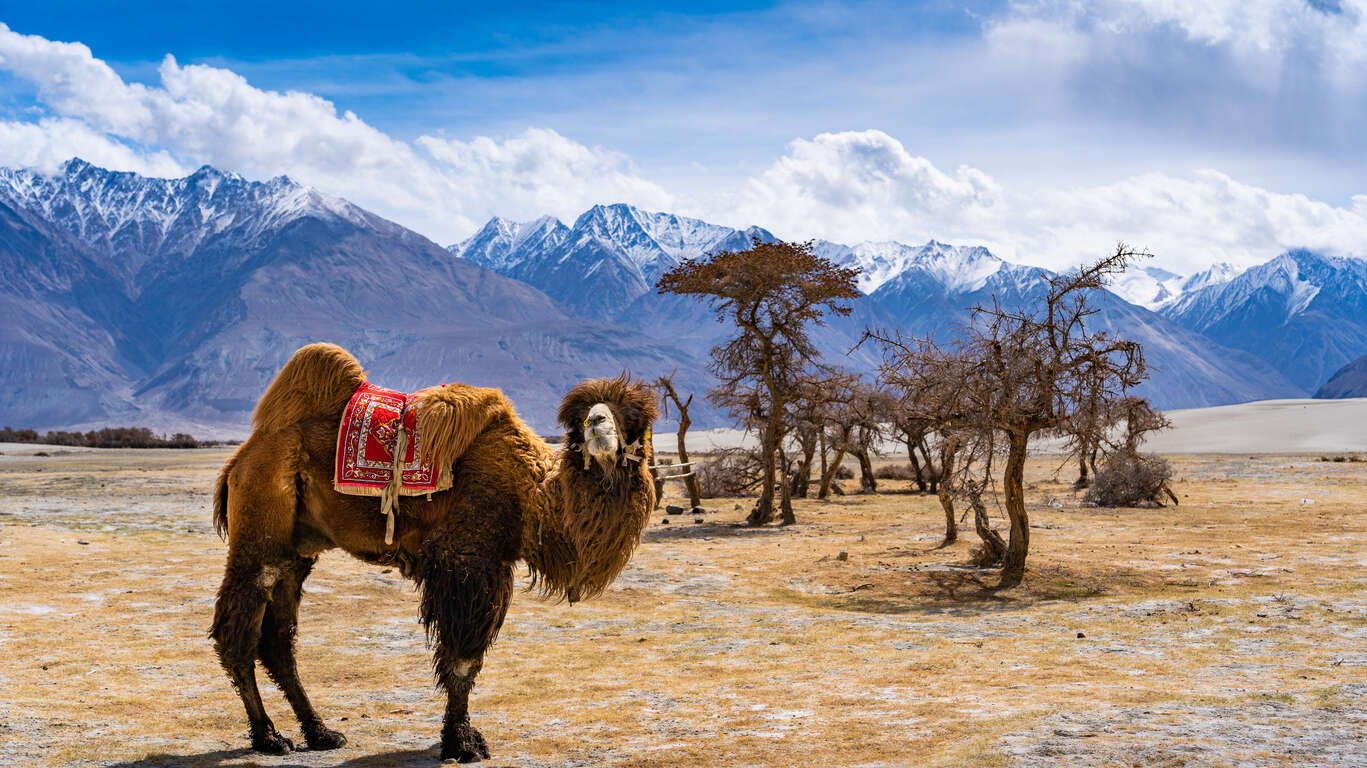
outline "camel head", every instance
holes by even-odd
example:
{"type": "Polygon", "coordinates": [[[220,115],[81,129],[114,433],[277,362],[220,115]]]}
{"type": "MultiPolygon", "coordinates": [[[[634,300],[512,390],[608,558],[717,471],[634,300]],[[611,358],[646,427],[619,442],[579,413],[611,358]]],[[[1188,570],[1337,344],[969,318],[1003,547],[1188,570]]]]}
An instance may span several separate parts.
{"type": "Polygon", "coordinates": [[[611,473],[628,462],[644,460],[646,436],[658,413],[655,394],[644,382],[632,381],[626,374],[612,379],[594,379],[581,383],[567,394],[560,408],[558,418],[566,429],[566,443],[570,450],[583,454],[585,470],[594,463],[605,473],[611,473]]]}

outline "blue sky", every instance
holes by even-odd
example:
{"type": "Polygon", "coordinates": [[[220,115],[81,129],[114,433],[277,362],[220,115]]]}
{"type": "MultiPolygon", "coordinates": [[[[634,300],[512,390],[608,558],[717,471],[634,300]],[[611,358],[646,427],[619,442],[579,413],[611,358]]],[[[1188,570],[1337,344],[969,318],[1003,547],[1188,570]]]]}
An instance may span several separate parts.
{"type": "Polygon", "coordinates": [[[976,241],[1023,261],[1058,267],[1102,251],[1121,238],[1158,251],[1161,265],[1186,274],[1218,260],[1245,266],[1297,245],[1362,255],[1367,226],[1367,0],[1215,0],[1187,5],[1157,0],[877,3],[690,3],[686,11],[644,3],[417,4],[329,3],[82,3],[0,3],[0,162],[52,171],[71,153],[118,168],[173,176],[206,162],[257,179],[281,173],[366,206],[445,243],[467,235],[489,215],[569,217],[595,202],[625,201],[738,225],[757,223],[788,237],[976,241]]]}

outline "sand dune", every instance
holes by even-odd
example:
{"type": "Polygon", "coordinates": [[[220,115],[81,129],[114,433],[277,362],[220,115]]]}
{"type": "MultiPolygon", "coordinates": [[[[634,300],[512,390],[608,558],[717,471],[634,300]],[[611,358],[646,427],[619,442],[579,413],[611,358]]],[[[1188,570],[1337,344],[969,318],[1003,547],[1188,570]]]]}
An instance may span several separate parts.
{"type": "MultiPolygon", "coordinates": [[[[1151,438],[1145,445],[1145,450],[1165,454],[1239,454],[1367,451],[1367,398],[1333,400],[1293,399],[1259,401],[1226,406],[1168,411],[1173,428],[1151,438]]],[[[690,448],[704,452],[749,444],[746,434],[736,429],[713,429],[689,432],[690,448]]],[[[668,450],[675,444],[666,427],[658,432],[655,445],[661,450],[668,450]]],[[[1041,440],[1034,444],[1038,453],[1050,453],[1058,442],[1041,440]]],[[[890,442],[884,449],[894,454],[904,449],[890,442]]]]}
{"type": "Polygon", "coordinates": [[[1367,398],[1335,400],[1297,399],[1259,401],[1228,406],[1170,411],[1166,413],[1173,424],[1172,429],[1159,434],[1146,443],[1146,450],[1167,454],[1206,453],[1267,453],[1367,451],[1367,398]]]}

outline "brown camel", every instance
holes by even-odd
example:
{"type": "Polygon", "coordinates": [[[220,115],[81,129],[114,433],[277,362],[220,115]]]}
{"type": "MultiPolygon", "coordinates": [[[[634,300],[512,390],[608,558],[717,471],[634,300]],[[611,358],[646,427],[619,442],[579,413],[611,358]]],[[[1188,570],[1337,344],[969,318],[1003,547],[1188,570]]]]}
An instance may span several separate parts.
{"type": "Polygon", "coordinates": [[[468,762],[490,757],[485,741],[468,719],[468,698],[484,655],[500,629],[512,595],[514,563],[523,561],[540,593],[573,602],[599,594],[625,566],[640,537],[654,503],[647,432],[657,413],[653,392],[626,376],[582,382],[567,394],[557,414],[566,431],[564,446],[556,453],[517,417],[510,402],[497,390],[454,384],[423,390],[418,403],[418,433],[452,474],[451,490],[402,500],[393,545],[385,545],[385,520],[374,497],[344,495],[333,490],[333,472],[340,417],[352,393],[366,379],[360,364],[341,347],[318,343],[300,349],[276,376],[253,413],[254,431],[222,469],[214,497],[214,523],[228,543],[226,570],[218,596],[211,634],[221,662],[245,705],[254,750],[279,755],[295,748],[266,715],[256,684],[255,662],[258,658],[291,704],[310,749],[332,749],[347,743],[343,735],[328,728],[313,708],[298,679],[293,646],[302,584],[322,551],[338,547],[367,562],[397,566],[421,591],[420,615],[434,652],[434,676],[448,694],[442,737],[441,757],[468,762]]]}

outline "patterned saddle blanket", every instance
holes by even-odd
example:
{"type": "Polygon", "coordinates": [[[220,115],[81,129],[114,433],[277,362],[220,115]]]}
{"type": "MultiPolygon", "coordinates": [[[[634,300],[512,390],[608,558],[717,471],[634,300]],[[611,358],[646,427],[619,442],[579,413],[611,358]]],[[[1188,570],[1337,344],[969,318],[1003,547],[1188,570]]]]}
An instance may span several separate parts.
{"type": "Polygon", "coordinates": [[[393,543],[393,513],[397,507],[397,497],[428,494],[449,489],[452,484],[450,465],[440,463],[432,451],[425,449],[423,438],[417,428],[418,395],[384,388],[364,382],[351,397],[341,417],[334,470],[334,487],[340,494],[381,496],[381,512],[389,518],[385,543],[393,543]]]}

